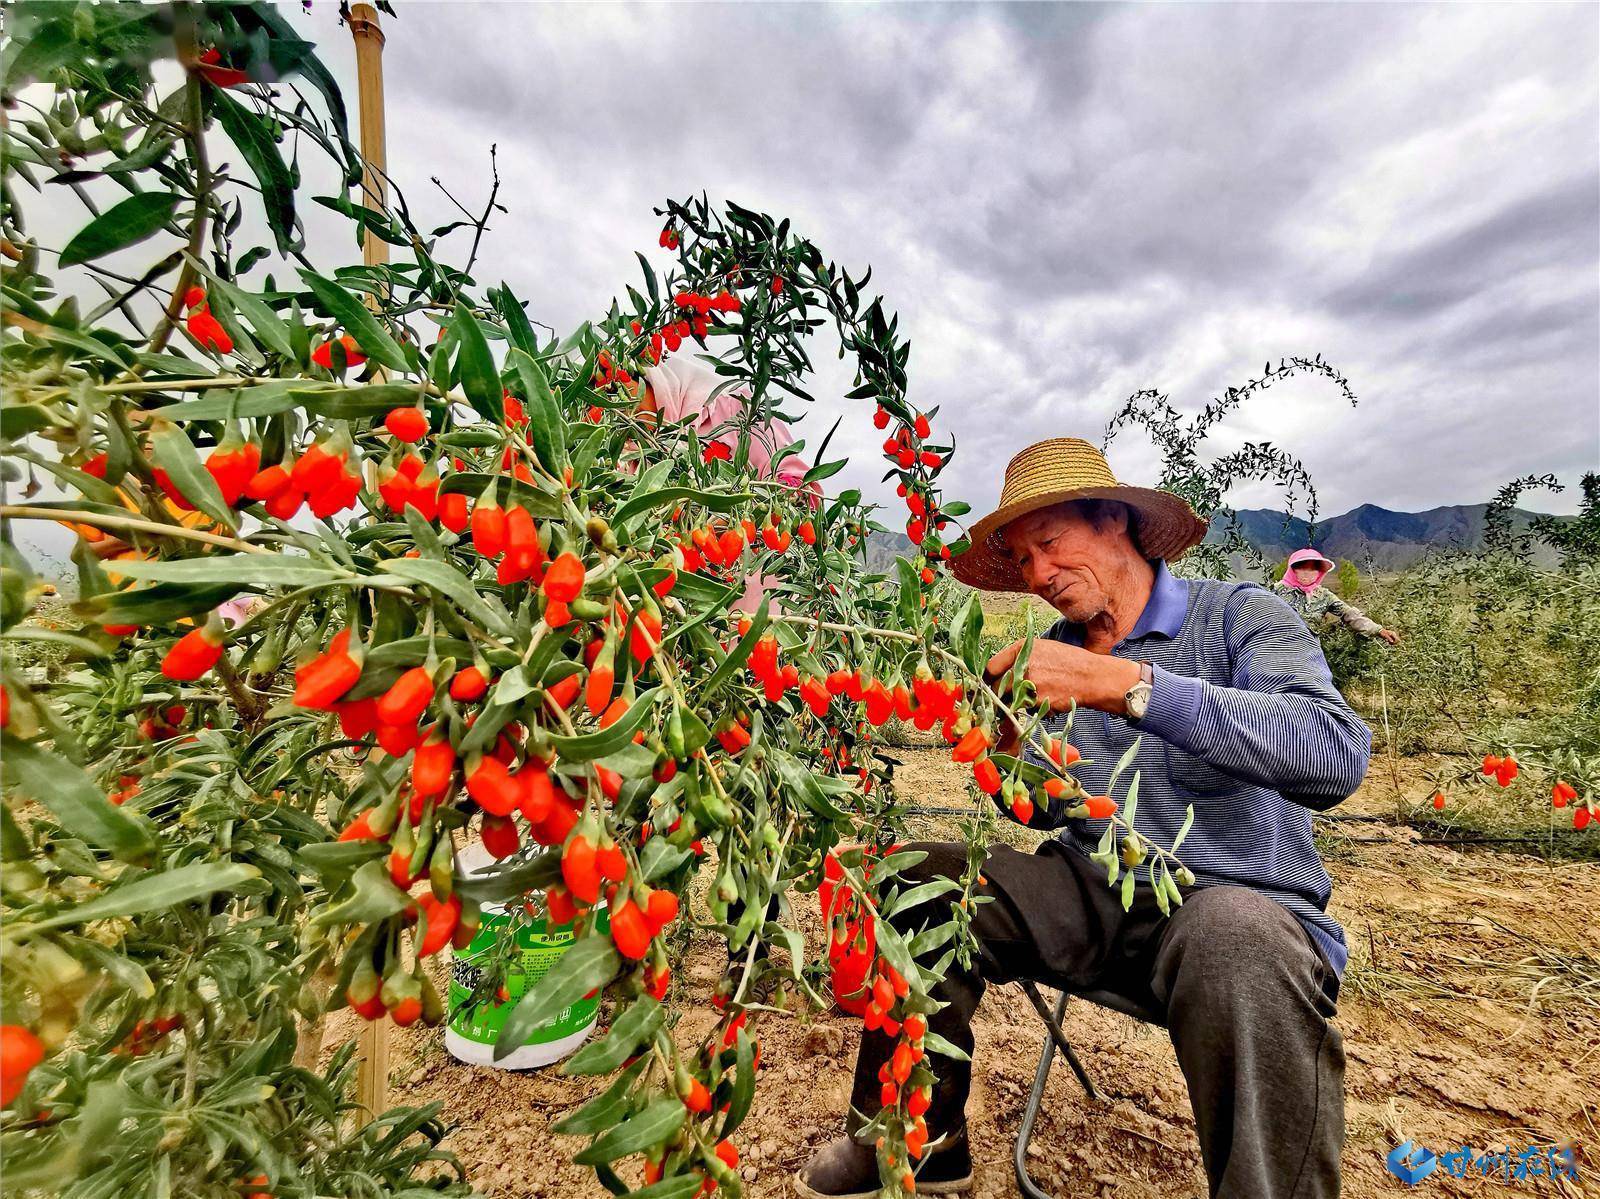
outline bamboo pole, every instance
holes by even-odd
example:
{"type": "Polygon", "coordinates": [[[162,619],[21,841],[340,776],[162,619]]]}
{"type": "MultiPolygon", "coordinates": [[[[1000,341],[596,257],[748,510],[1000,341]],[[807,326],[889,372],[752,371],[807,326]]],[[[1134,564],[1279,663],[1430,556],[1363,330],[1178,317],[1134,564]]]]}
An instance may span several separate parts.
{"type": "MultiPolygon", "coordinates": [[[[349,22],[357,60],[360,148],[364,163],[362,203],[380,210],[386,206],[386,149],[382,53],[385,40],[376,10],[369,4],[359,2],[351,7],[349,22]]],[[[388,1020],[381,1019],[363,1024],[358,1045],[357,1099],[374,1117],[386,1110],[390,1053],[388,1020]]],[[[369,267],[388,263],[388,244],[367,230],[364,242],[364,262],[369,267]]]]}

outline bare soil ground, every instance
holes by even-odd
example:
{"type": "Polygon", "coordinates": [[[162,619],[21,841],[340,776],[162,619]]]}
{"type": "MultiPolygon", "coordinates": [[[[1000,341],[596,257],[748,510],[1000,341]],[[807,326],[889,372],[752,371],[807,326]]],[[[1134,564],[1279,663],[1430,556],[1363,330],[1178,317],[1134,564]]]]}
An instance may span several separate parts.
{"type": "MultiPolygon", "coordinates": [[[[1515,853],[1421,845],[1414,830],[1393,824],[1395,771],[1377,762],[1366,786],[1339,811],[1379,819],[1327,825],[1323,844],[1335,885],[1332,908],[1348,929],[1352,952],[1337,1019],[1348,1057],[1344,1191],[1351,1197],[1394,1196],[1407,1190],[1384,1169],[1385,1154],[1408,1137],[1439,1150],[1464,1144],[1481,1149],[1565,1141],[1600,1148],[1600,931],[1592,920],[1600,892],[1600,864],[1545,862],[1515,853]]],[[[1032,1146],[1033,1175],[1052,1195],[1127,1199],[1206,1195],[1184,1082],[1164,1031],[1080,1002],[1070,1007],[1068,1032],[1108,1101],[1092,1105],[1060,1064],[1052,1076],[1032,1146]]],[[[439,1032],[416,1030],[394,1036],[391,1102],[441,1101],[454,1130],[446,1144],[462,1158],[479,1188],[494,1196],[554,1199],[602,1193],[589,1170],[566,1164],[579,1143],[550,1133],[547,1126],[601,1088],[605,1081],[568,1079],[551,1070],[519,1074],[463,1066],[446,1055],[439,1032]]],[[[790,1177],[817,1144],[841,1131],[857,1034],[856,1021],[834,1012],[809,1019],[767,1017],[761,1021],[763,1064],[753,1113],[738,1134],[748,1192],[755,1197],[791,1195],[790,1177]]],[[[1010,1161],[1015,1133],[1042,1044],[1042,1027],[1018,988],[992,989],[979,1016],[972,1118],[977,1199],[1017,1194],[1010,1161]]],[[[936,751],[906,750],[895,782],[903,795],[934,804],[960,804],[959,777],[936,751]]],[[[1513,1190],[1570,1196],[1595,1192],[1600,1156],[1592,1148],[1578,1182],[1454,1180],[1439,1171],[1423,1185],[1446,1195],[1513,1190]]],[[[721,969],[710,939],[699,939],[678,975],[689,996],[708,994],[721,969]]],[[[690,1010],[682,1031],[698,1030],[711,1013],[690,1010]]],[[[916,829],[917,835],[949,835],[949,823],[916,829]]],[[[330,1032],[352,1032],[347,1012],[330,1032]]]]}

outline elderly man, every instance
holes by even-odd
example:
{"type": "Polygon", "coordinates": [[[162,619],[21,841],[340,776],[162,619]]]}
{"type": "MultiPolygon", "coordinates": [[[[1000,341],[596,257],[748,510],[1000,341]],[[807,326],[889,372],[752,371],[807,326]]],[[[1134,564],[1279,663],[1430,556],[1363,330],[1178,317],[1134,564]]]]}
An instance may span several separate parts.
{"type": "MultiPolygon", "coordinates": [[[[1325,912],[1332,885],[1313,845],[1310,811],[1330,808],[1359,786],[1370,754],[1370,731],[1337,693],[1316,639],[1286,602],[1257,585],[1176,578],[1166,565],[1202,539],[1206,527],[1183,500],[1169,493],[1119,484],[1096,449],[1078,439],[1053,439],[1024,449],[1008,465],[1000,509],[972,527],[972,548],[955,562],[957,577],[982,590],[1033,591],[1062,615],[1033,648],[1026,673],[1057,713],[1053,730],[1061,732],[1073,704],[1078,710],[1068,735],[1087,761],[1076,773],[1092,794],[1108,791],[1110,769],[1136,741],[1140,788],[1135,827],[1158,844],[1170,847],[1191,805],[1195,820],[1178,853],[1195,877],[1170,919],[1159,914],[1145,866],[1131,908],[1125,910],[1090,857],[1107,823],[1039,811],[1034,826],[1065,829],[1030,855],[1000,845],[990,853],[974,928],[982,950],[971,972],[953,966],[935,996],[946,1003],[929,1026],[967,1052],[974,1046],[970,1024],[987,983],[1029,978],[1072,991],[1114,990],[1163,1013],[1187,1084],[1212,1197],[1337,1196],[1343,1127],[1343,1050],[1331,1019],[1347,954],[1341,926],[1325,912]]],[[[942,1058],[928,1123],[933,1142],[918,1172],[918,1191],[936,1194],[962,1190],[972,1182],[964,1113],[971,1065],[942,1058]]],[[[878,1187],[874,1150],[845,1136],[824,1147],[796,1178],[804,1199],[869,1195],[878,1187]]],[[[863,1033],[852,1098],[851,1131],[877,1108],[878,1071],[893,1045],[881,1034],[863,1033]]],[[[964,866],[964,846],[931,844],[917,874],[958,875],[964,866]]],[[[1010,669],[1019,648],[1013,644],[988,663],[991,677],[1010,669]]],[[[1015,749],[1016,730],[1006,729],[1001,749],[1015,749]]]]}

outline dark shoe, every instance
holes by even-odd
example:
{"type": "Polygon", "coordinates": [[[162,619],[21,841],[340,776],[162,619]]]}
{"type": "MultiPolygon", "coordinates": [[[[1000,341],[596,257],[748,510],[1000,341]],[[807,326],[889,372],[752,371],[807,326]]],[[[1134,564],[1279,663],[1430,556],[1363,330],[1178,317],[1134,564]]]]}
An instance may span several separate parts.
{"type": "MultiPolygon", "coordinates": [[[[795,1176],[795,1188],[801,1199],[874,1199],[881,1187],[875,1150],[846,1136],[834,1139],[821,1148],[795,1176]]],[[[973,1181],[970,1153],[965,1129],[937,1148],[930,1147],[916,1167],[917,1192],[927,1195],[942,1195],[970,1189],[973,1181]]]]}

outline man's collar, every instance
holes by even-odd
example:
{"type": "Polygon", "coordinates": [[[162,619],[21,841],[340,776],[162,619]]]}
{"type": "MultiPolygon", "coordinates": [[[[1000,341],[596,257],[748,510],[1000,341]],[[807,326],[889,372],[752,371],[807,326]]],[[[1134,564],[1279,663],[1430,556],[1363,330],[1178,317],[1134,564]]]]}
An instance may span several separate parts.
{"type": "Polygon", "coordinates": [[[1154,575],[1150,596],[1144,609],[1126,640],[1135,640],[1145,636],[1158,633],[1170,640],[1176,637],[1181,630],[1188,611],[1188,582],[1173,576],[1164,561],[1157,560],[1152,563],[1154,575]]]}

